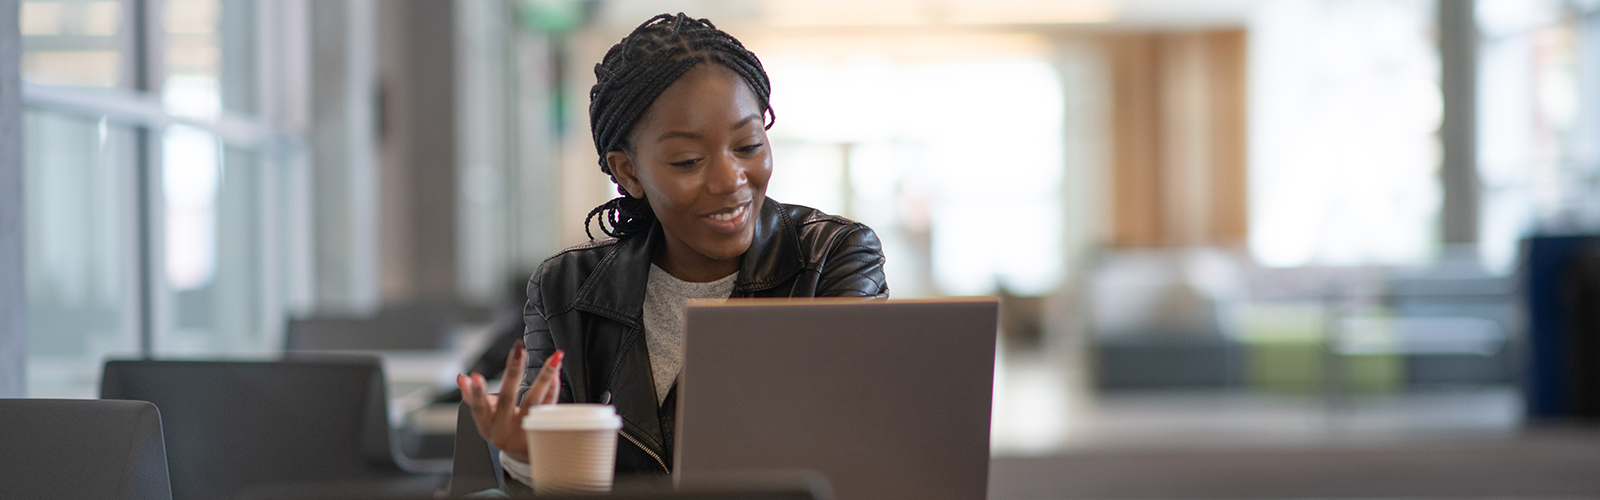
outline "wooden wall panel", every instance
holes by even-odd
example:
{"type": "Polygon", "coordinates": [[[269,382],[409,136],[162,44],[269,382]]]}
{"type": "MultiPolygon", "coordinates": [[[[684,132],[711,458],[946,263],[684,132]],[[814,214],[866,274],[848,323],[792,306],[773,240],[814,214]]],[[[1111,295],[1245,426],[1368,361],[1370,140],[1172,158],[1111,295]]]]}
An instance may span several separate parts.
{"type": "Polygon", "coordinates": [[[1241,30],[1208,33],[1212,57],[1210,94],[1212,114],[1210,128],[1212,132],[1211,163],[1213,195],[1211,199],[1211,236],[1213,243],[1241,247],[1246,244],[1248,227],[1247,114],[1247,96],[1246,33],[1241,30]]]}
{"type": "Polygon", "coordinates": [[[1119,247],[1244,245],[1247,229],[1247,178],[1245,148],[1245,33],[1240,30],[1210,32],[1112,35],[1107,42],[1112,78],[1112,244],[1119,247]]]}
{"type": "Polygon", "coordinates": [[[1155,37],[1139,35],[1114,36],[1107,45],[1111,61],[1112,137],[1112,237],[1114,246],[1152,246],[1160,243],[1162,233],[1159,158],[1160,153],[1159,113],[1157,97],[1157,50],[1155,37]]]}
{"type": "Polygon", "coordinates": [[[1211,212],[1209,208],[1212,189],[1210,172],[1212,143],[1209,122],[1212,112],[1209,99],[1211,54],[1204,33],[1180,33],[1156,37],[1158,50],[1158,90],[1161,160],[1158,166],[1162,179],[1159,189],[1161,196],[1162,231],[1160,243],[1173,246],[1189,246],[1208,244],[1211,212]]]}

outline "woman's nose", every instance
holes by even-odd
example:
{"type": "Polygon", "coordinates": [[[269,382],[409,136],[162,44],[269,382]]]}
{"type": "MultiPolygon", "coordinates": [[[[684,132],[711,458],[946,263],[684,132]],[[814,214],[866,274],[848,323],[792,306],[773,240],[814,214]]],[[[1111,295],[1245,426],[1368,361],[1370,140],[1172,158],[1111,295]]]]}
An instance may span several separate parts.
{"type": "Polygon", "coordinates": [[[709,169],[707,170],[706,187],[709,194],[729,194],[737,191],[749,181],[744,168],[735,156],[731,153],[714,156],[709,169]]]}

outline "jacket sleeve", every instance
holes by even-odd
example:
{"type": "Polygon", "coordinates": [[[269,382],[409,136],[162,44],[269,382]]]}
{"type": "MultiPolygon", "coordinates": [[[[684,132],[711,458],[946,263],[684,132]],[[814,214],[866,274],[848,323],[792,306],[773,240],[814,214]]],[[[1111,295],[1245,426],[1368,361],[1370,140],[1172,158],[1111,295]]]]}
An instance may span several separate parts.
{"type": "Polygon", "coordinates": [[[883,268],[885,261],[880,241],[873,230],[862,224],[857,223],[837,237],[822,266],[815,297],[855,297],[888,298],[889,291],[883,268]]]}
{"type": "MultiPolygon", "coordinates": [[[[528,301],[525,305],[523,314],[524,328],[523,340],[526,350],[526,363],[523,378],[519,385],[517,401],[520,403],[547,358],[557,350],[545,315],[546,307],[542,300],[541,281],[543,266],[531,277],[526,290],[528,301]]],[[[558,402],[572,402],[572,394],[564,373],[562,374],[561,391],[558,402]]]]}

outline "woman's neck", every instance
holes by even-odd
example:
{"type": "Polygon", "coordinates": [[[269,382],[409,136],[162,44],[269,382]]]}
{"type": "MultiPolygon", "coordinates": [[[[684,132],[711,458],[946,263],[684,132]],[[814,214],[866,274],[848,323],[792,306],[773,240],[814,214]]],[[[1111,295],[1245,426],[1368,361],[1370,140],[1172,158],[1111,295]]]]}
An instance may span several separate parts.
{"type": "Polygon", "coordinates": [[[742,256],[724,260],[711,259],[679,242],[674,242],[669,240],[653,259],[653,263],[672,276],[684,281],[700,283],[716,281],[738,272],[742,256]]]}

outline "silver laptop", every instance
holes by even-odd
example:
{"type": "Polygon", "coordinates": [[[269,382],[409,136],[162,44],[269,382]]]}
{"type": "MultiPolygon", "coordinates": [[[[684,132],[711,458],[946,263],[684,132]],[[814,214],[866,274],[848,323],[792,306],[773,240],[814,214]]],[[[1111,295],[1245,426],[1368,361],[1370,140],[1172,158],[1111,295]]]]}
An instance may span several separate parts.
{"type": "Polygon", "coordinates": [[[687,312],[685,364],[678,389],[674,475],[679,480],[743,471],[793,469],[819,471],[829,479],[838,500],[981,500],[987,495],[990,419],[998,304],[994,298],[891,301],[823,299],[735,299],[719,305],[692,303],[687,312]]]}

